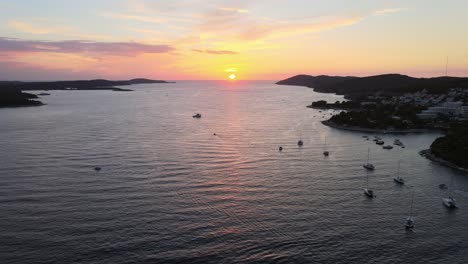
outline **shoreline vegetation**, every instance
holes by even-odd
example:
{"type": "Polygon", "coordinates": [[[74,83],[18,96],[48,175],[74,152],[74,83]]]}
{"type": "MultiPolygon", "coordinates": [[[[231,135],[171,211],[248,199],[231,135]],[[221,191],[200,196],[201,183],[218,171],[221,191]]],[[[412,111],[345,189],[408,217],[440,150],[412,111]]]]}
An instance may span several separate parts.
{"type": "Polygon", "coordinates": [[[326,120],[321,122],[323,125],[334,128],[344,130],[359,132],[373,133],[392,134],[397,134],[418,133],[425,133],[430,132],[441,131],[441,129],[435,128],[423,128],[401,129],[390,128],[386,129],[372,128],[367,128],[355,126],[350,126],[337,124],[332,121],[328,120],[326,120]]]}
{"type": "Polygon", "coordinates": [[[65,81],[39,82],[2,81],[0,81],[0,107],[13,107],[38,106],[45,105],[41,102],[33,99],[38,99],[38,96],[34,94],[25,93],[22,91],[35,91],[42,90],[46,91],[53,90],[104,90],[125,92],[134,90],[115,87],[116,86],[127,86],[137,84],[164,83],[174,83],[166,81],[146,79],[142,78],[135,78],[137,79],[114,81],[101,79],[91,80],[65,81]]]}
{"type": "Polygon", "coordinates": [[[430,149],[426,149],[419,152],[420,155],[432,161],[442,165],[445,166],[467,173],[468,173],[468,167],[463,167],[459,166],[454,163],[444,159],[436,156],[430,149]]]}
{"type": "Polygon", "coordinates": [[[449,166],[457,168],[462,168],[463,171],[468,172],[468,121],[463,122],[452,125],[445,136],[437,138],[431,145],[429,151],[425,152],[425,156],[431,159],[437,160],[441,163],[445,162],[449,166]]]}

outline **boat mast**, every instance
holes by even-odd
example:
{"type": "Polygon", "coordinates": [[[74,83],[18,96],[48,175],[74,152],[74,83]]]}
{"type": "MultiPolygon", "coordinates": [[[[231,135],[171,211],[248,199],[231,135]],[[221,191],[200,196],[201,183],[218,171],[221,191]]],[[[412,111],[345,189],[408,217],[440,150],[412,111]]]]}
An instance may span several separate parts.
{"type": "Polygon", "coordinates": [[[367,164],[369,164],[370,150],[370,148],[368,148],[368,155],[367,164]]]}
{"type": "Polygon", "coordinates": [[[368,189],[368,182],[369,176],[368,177],[368,173],[369,175],[368,170],[366,170],[366,189],[368,189]]]}
{"type": "Polygon", "coordinates": [[[401,176],[400,175],[400,165],[401,161],[399,160],[398,164],[397,177],[401,176]]]}
{"type": "Polygon", "coordinates": [[[412,197],[410,209],[410,214],[409,215],[411,218],[412,214],[413,207],[414,195],[414,191],[415,191],[413,186],[412,197]]]}
{"type": "Polygon", "coordinates": [[[453,180],[453,175],[451,175],[450,185],[449,183],[448,189],[449,197],[451,197],[451,194],[452,188],[451,188],[453,180]]]}

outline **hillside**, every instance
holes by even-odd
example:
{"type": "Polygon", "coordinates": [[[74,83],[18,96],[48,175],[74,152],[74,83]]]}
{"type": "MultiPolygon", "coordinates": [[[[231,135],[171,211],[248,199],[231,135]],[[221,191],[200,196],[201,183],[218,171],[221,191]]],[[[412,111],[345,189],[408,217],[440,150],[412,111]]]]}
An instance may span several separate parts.
{"type": "Polygon", "coordinates": [[[319,76],[299,75],[277,82],[280,85],[296,85],[314,88],[315,92],[334,93],[347,96],[349,98],[356,98],[378,93],[385,95],[396,95],[425,89],[432,93],[446,93],[448,89],[457,87],[462,88],[468,88],[468,78],[454,77],[418,78],[397,74],[387,74],[365,77],[350,77],[328,76],[319,76]]]}

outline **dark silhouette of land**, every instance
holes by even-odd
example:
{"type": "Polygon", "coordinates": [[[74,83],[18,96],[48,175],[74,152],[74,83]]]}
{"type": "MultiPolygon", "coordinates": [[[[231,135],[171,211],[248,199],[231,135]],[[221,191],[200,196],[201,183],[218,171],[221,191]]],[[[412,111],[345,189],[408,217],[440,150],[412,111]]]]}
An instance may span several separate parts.
{"type": "Polygon", "coordinates": [[[386,96],[397,95],[416,92],[425,89],[431,93],[445,93],[452,88],[468,88],[468,78],[464,77],[445,77],[423,78],[416,78],[404,75],[396,74],[386,74],[366,77],[355,77],[349,76],[345,77],[335,76],[322,76],[299,75],[277,82],[280,85],[291,85],[304,86],[312,88],[317,92],[328,93],[335,93],[344,96],[349,99],[360,99],[371,94],[378,94],[386,96]]]}
{"type": "Polygon", "coordinates": [[[23,93],[20,89],[14,88],[1,88],[0,91],[0,107],[10,107],[33,106],[38,106],[43,105],[43,103],[39,101],[33,100],[38,98],[36,95],[27,93],[23,93]]]}
{"type": "Polygon", "coordinates": [[[160,80],[154,80],[141,78],[136,79],[112,81],[103,79],[89,80],[61,81],[43,82],[30,82],[8,81],[0,81],[0,89],[7,87],[12,88],[16,88],[22,90],[102,90],[125,91],[129,91],[129,89],[116,88],[115,86],[124,86],[138,84],[163,83],[171,83],[166,81],[160,80]]]}
{"type": "Polygon", "coordinates": [[[34,99],[39,98],[35,95],[21,92],[24,90],[99,90],[124,91],[132,91],[131,89],[127,89],[115,87],[116,86],[125,86],[137,84],[166,83],[172,83],[161,80],[155,80],[140,78],[135,78],[137,79],[112,81],[103,79],[89,80],[63,81],[41,82],[2,81],[0,81],[0,107],[38,106],[43,105],[43,103],[34,99]]]}

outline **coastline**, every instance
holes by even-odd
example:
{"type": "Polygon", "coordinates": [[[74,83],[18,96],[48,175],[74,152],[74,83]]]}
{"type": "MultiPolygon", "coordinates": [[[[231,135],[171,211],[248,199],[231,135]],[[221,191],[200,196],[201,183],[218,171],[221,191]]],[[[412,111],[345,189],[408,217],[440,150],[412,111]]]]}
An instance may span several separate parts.
{"type": "Polygon", "coordinates": [[[439,129],[406,129],[402,130],[388,129],[376,129],[368,128],[344,126],[331,122],[327,120],[321,122],[323,125],[331,127],[337,129],[359,132],[379,133],[390,134],[396,134],[417,133],[424,133],[438,131],[442,131],[439,129]]]}
{"type": "Polygon", "coordinates": [[[431,151],[430,149],[426,149],[419,152],[420,155],[432,161],[442,165],[445,166],[461,171],[465,173],[468,173],[468,168],[461,167],[451,162],[435,156],[431,151]]]}

